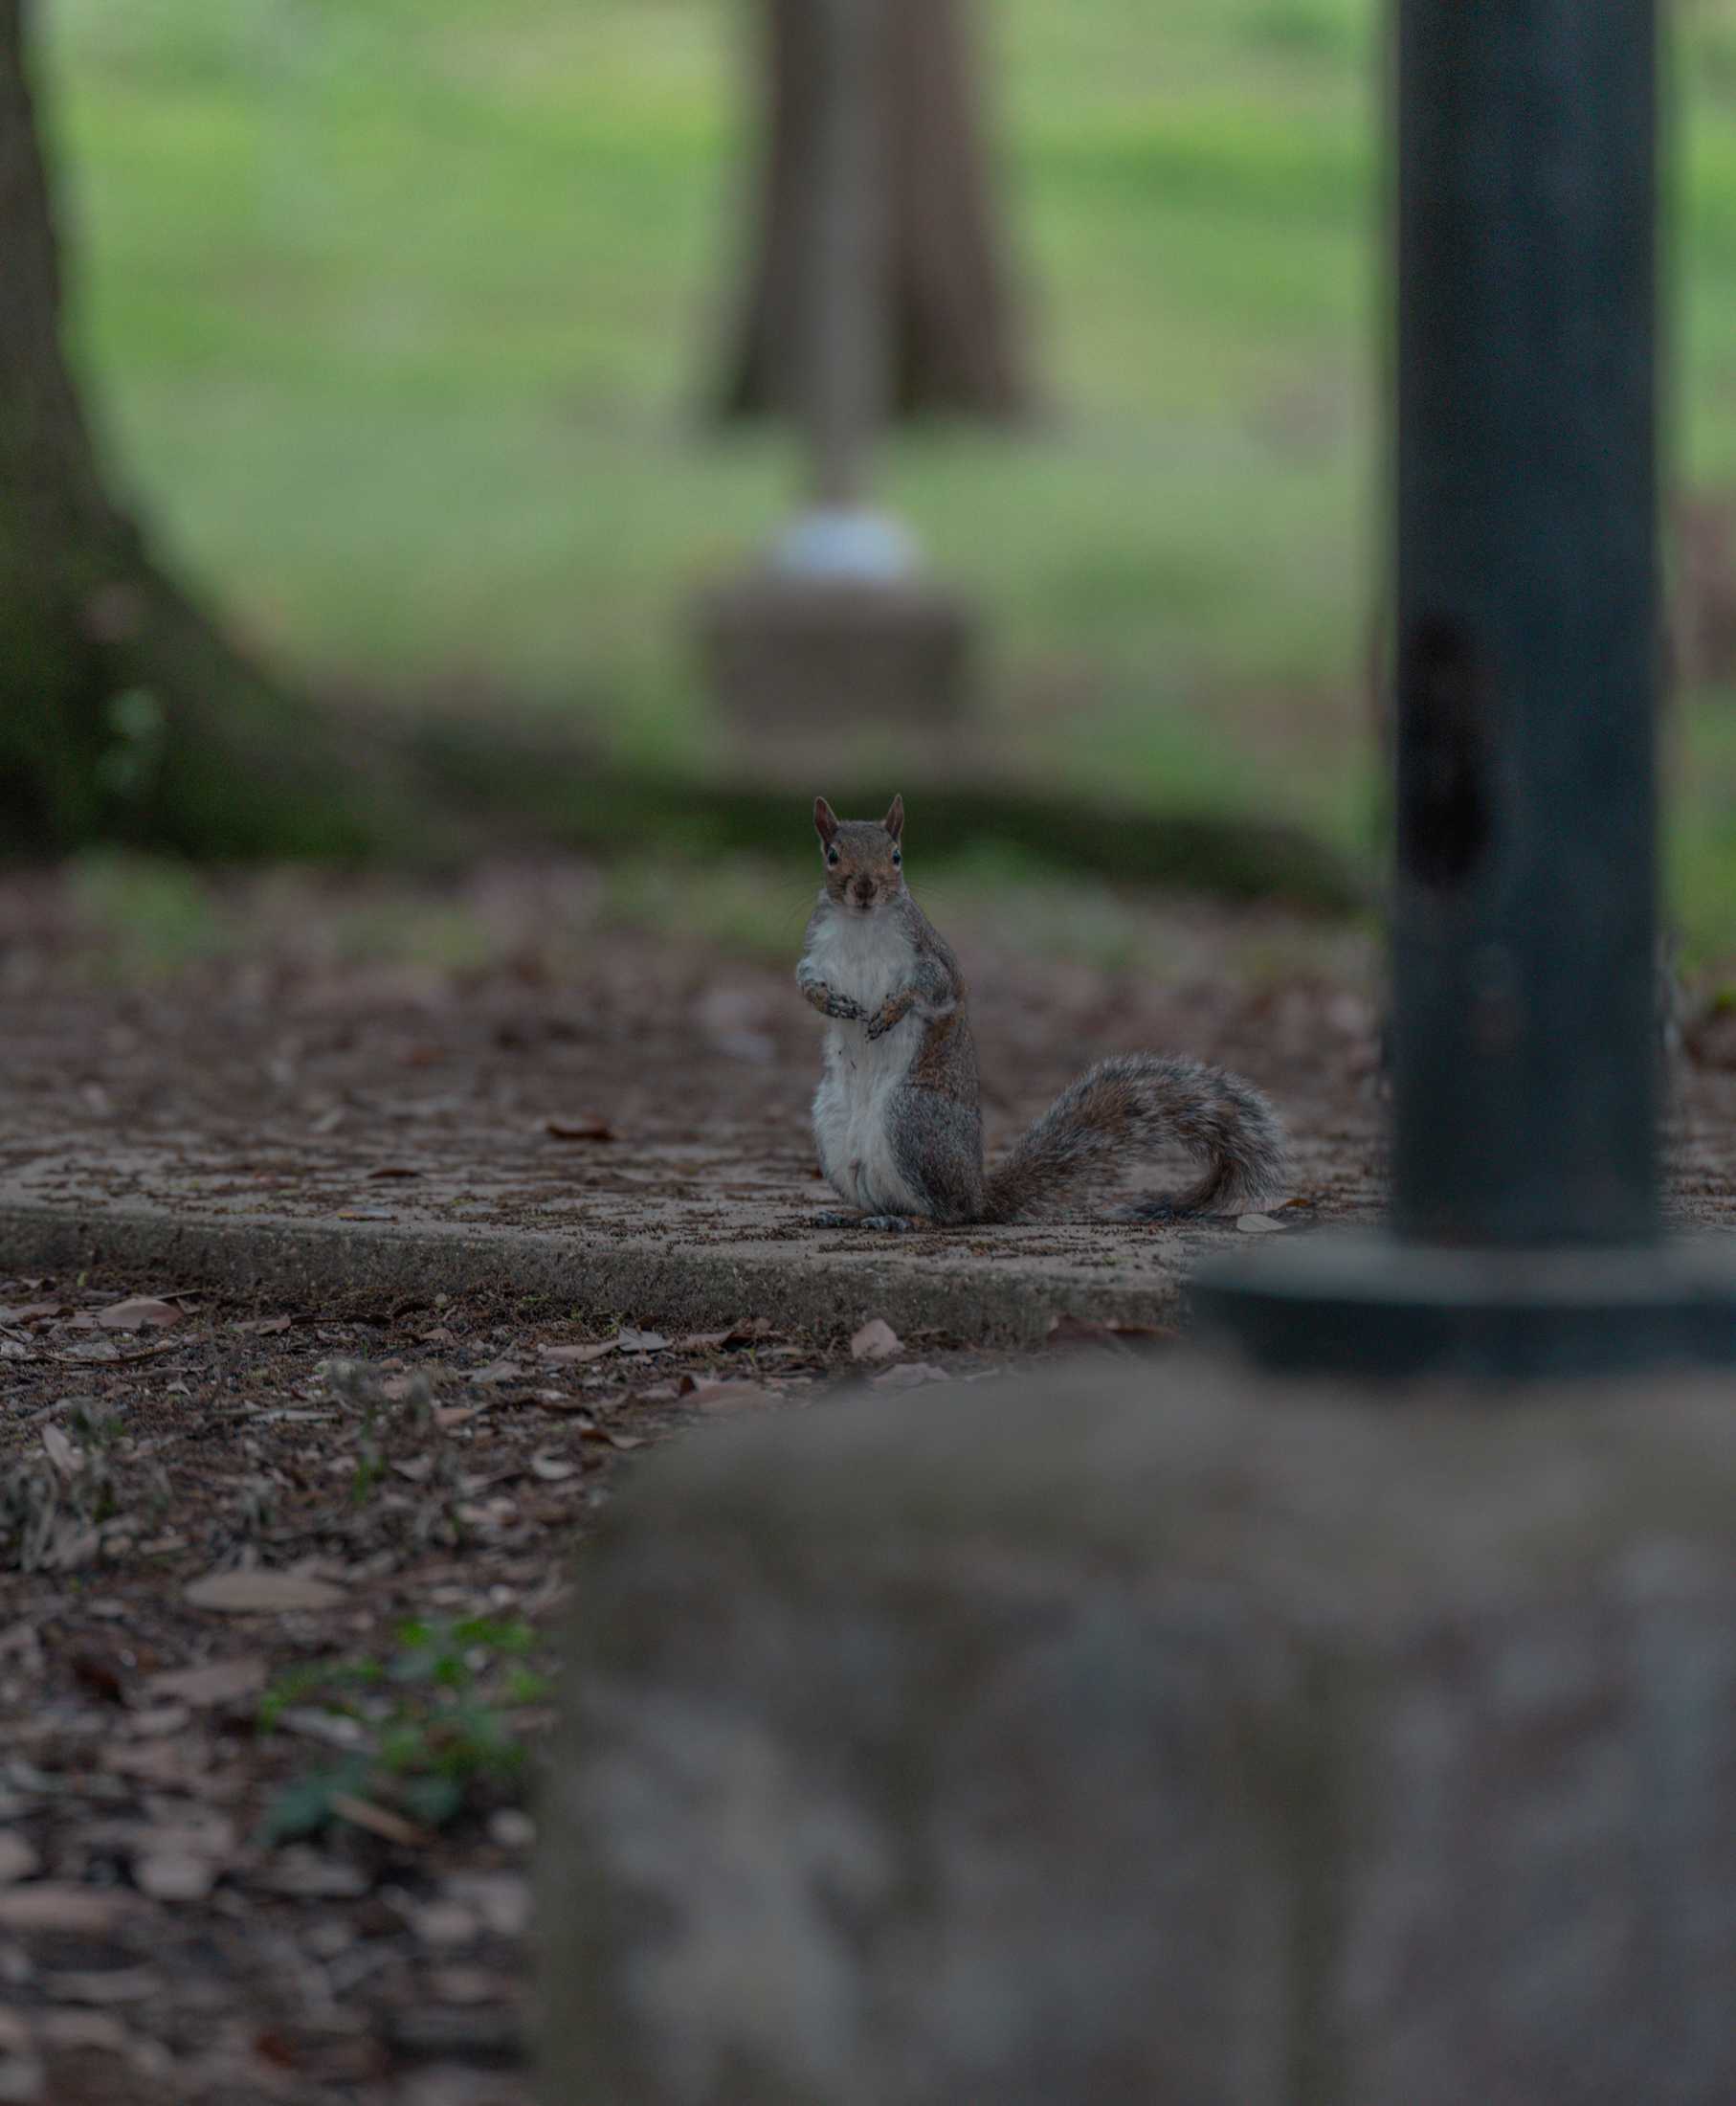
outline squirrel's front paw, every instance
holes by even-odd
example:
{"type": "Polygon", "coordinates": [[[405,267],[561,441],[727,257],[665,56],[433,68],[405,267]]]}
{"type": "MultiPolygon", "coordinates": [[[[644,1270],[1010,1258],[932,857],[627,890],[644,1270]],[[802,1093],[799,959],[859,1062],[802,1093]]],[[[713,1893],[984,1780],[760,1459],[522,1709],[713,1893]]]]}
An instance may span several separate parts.
{"type": "Polygon", "coordinates": [[[876,1041],[896,1026],[907,1012],[905,1008],[889,1001],[871,1018],[866,1026],[866,1037],[871,1041],[876,1041]]]}
{"type": "Polygon", "coordinates": [[[835,992],[823,981],[813,979],[800,982],[800,989],[806,1000],[824,1016],[840,1020],[859,1020],[863,1013],[858,1005],[848,997],[835,992]]]}

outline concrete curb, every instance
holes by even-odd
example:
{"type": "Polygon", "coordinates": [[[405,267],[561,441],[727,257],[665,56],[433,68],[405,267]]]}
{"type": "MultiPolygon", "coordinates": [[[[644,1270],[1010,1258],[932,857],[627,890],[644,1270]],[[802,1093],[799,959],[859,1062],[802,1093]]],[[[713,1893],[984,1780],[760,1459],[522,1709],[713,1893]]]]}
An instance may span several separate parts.
{"type": "Polygon", "coordinates": [[[747,1248],[488,1227],[448,1228],[268,1219],[196,1219],[150,1208],[118,1206],[88,1211],[0,1202],[0,1270],[62,1272],[99,1266],[167,1274],[170,1282],[327,1301],[335,1306],[424,1303],[440,1293],[551,1299],[573,1320],[601,1322],[617,1316],[670,1330],[703,1329],[760,1314],[789,1332],[833,1337],[878,1314],[904,1335],[936,1329],[970,1342],[1013,1346],[1039,1344],[1057,1316],[1173,1326],[1184,1314],[1187,1281],[1199,1258],[1237,1240],[1217,1230],[1168,1237],[1161,1266],[1143,1265],[1136,1279],[1081,1279],[1028,1260],[1016,1266],[952,1253],[942,1240],[894,1258],[816,1253],[789,1243],[747,1248]]]}

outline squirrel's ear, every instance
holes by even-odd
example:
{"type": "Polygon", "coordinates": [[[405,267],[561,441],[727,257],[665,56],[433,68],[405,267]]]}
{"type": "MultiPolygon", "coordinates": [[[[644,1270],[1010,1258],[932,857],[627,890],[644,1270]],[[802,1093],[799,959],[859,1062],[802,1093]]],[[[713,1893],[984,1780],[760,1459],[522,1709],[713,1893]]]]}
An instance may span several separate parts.
{"type": "Polygon", "coordinates": [[[838,832],[840,823],[831,806],[823,796],[817,796],[814,801],[813,814],[814,826],[822,843],[829,847],[838,832]]]}
{"type": "Polygon", "coordinates": [[[895,796],[883,821],[883,830],[896,841],[900,840],[904,822],[904,810],[901,794],[895,796]]]}

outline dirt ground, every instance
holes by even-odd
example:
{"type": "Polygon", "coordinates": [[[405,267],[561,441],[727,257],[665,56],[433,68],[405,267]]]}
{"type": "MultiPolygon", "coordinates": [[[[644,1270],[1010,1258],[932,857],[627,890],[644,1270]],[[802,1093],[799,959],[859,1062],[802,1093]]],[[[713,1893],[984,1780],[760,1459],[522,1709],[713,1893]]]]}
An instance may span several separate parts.
{"type": "MultiPolygon", "coordinates": [[[[631,1304],[581,1322],[547,1296],[219,1291],[196,1277],[30,1270],[0,1250],[0,2103],[253,2106],[255,2100],[525,2106],[534,1781],[575,1547],[634,1452],[745,1413],[809,1408],[846,1381],[900,1388],[996,1378],[1010,1358],[951,1334],[802,1331],[747,1305],[698,1335],[658,1333],[631,1304]]],[[[74,876],[0,879],[0,1176],[73,1211],[137,1197],[199,1208],[267,1201],[294,1219],[395,1219],[414,1202],[451,1223],[615,1218],[712,1205],[721,1180],[747,1185],[793,1243],[818,1201],[804,1126],[818,1033],[789,984],[803,903],[793,900],[790,954],[724,962],[714,940],[622,913],[594,871],[550,865],[484,871],[442,891],[275,876],[174,903],[167,933],[74,876]]],[[[1297,1135],[1297,1220],[1366,1214],[1377,1195],[1371,977],[1364,938],[1270,911],[1094,902],[1078,953],[990,887],[950,930],[973,977],[993,1146],[1097,1053],[1140,1044],[1182,1047],[1239,1066],[1273,1091],[1297,1135]]],[[[1717,998],[1693,1001],[1679,1200],[1691,1219],[1728,1220],[1736,1035],[1717,998]]],[[[1163,1352],[1163,1337],[1064,1322],[1048,1351],[1163,1352]]]]}

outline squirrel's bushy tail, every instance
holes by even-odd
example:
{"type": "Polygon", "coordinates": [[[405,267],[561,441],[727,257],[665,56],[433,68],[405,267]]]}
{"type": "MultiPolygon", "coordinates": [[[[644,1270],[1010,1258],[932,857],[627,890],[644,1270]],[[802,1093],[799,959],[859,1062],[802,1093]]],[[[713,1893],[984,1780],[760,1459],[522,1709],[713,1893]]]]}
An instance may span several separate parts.
{"type": "Polygon", "coordinates": [[[1286,1160],[1284,1136],[1277,1113],[1261,1092],[1238,1076],[1187,1057],[1135,1054],[1109,1058],[1096,1064],[1059,1095],[988,1177],[985,1217],[990,1221],[1051,1219],[1073,1213],[1123,1180],[1141,1155],[1167,1144],[1182,1146],[1202,1166],[1198,1180],[1179,1195],[1137,1200],[1112,1211],[1115,1219],[1163,1221],[1213,1212],[1240,1211],[1274,1196],[1282,1184],[1286,1160]]]}

